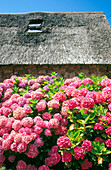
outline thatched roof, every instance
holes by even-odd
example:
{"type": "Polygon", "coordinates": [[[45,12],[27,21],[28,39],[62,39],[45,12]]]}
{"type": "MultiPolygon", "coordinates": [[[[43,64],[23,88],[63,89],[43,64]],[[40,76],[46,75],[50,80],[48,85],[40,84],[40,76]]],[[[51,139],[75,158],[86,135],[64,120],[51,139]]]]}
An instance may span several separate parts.
{"type": "Polygon", "coordinates": [[[79,12],[81,13],[75,12],[68,13],[38,12],[32,12],[34,13],[12,14],[0,14],[0,64],[4,65],[5,64],[111,64],[111,29],[106,17],[103,12],[79,12]],[[38,30],[34,34],[35,29],[35,28],[38,30]],[[33,26],[34,28],[29,29],[33,26]]]}

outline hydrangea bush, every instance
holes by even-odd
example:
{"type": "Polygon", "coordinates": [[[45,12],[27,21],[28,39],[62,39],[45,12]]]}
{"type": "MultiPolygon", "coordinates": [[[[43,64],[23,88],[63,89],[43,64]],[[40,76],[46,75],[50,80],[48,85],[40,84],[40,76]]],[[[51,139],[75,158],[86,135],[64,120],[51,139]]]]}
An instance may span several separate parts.
{"type": "Polygon", "coordinates": [[[0,85],[0,168],[10,170],[46,170],[67,169],[71,170],[74,169],[78,170],[87,169],[98,169],[111,170],[111,80],[107,76],[99,77],[92,76],[88,77],[81,73],[76,77],[64,80],[63,77],[57,77],[57,75],[54,71],[50,76],[46,75],[47,76],[31,77],[29,74],[24,77],[11,76],[11,79],[5,79],[0,85]]]}

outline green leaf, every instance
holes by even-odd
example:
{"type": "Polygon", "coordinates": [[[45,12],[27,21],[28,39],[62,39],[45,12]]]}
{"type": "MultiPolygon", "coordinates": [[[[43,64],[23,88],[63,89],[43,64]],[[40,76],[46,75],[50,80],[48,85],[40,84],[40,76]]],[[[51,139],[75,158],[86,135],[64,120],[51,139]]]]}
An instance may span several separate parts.
{"type": "Polygon", "coordinates": [[[85,125],[87,123],[90,117],[90,115],[88,115],[88,116],[85,120],[85,125]]]}
{"type": "Polygon", "coordinates": [[[85,120],[80,119],[78,120],[77,121],[77,122],[83,125],[85,125],[85,120]]]}
{"type": "Polygon", "coordinates": [[[96,112],[92,113],[91,112],[89,120],[91,120],[95,118],[95,113],[96,112]]]}

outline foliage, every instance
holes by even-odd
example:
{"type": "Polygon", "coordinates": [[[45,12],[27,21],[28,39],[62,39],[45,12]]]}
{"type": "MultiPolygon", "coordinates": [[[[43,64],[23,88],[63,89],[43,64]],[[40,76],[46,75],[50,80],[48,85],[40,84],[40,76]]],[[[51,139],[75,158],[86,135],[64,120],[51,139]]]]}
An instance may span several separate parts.
{"type": "Polygon", "coordinates": [[[32,77],[29,75],[25,75],[25,77],[21,77],[13,76],[9,79],[7,79],[0,83],[0,164],[1,170],[4,169],[4,165],[7,169],[17,170],[21,169],[26,170],[32,169],[45,170],[53,169],[55,170],[60,168],[72,170],[73,169],[79,170],[84,169],[111,169],[111,93],[111,80],[107,76],[99,77],[92,76],[88,77],[82,73],[81,73],[76,77],[64,80],[63,77],[58,77],[54,71],[51,75],[32,77]]]}

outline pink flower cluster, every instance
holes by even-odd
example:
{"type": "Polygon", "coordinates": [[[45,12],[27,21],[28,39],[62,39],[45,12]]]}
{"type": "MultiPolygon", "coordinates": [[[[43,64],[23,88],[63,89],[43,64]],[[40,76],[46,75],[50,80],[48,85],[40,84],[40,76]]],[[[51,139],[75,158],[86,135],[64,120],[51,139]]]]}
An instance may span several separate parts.
{"type": "Polygon", "coordinates": [[[55,165],[60,161],[61,157],[59,153],[57,151],[56,153],[52,153],[50,157],[45,158],[45,165],[46,165],[50,167],[53,167],[51,166],[55,165]]]}
{"type": "Polygon", "coordinates": [[[84,158],[84,154],[83,153],[84,149],[81,147],[76,146],[74,149],[74,152],[75,156],[74,154],[75,159],[80,160],[78,159],[83,159],[84,158]]]}
{"type": "Polygon", "coordinates": [[[71,145],[70,138],[66,136],[63,136],[59,137],[57,141],[57,146],[58,144],[59,148],[64,148],[65,149],[70,147],[71,145]]]}
{"type": "Polygon", "coordinates": [[[87,140],[84,140],[82,146],[83,149],[87,151],[91,151],[92,150],[92,146],[91,141],[87,140]]]}
{"type": "Polygon", "coordinates": [[[94,126],[94,130],[102,130],[103,128],[101,124],[100,123],[96,123],[94,126]]]}
{"type": "Polygon", "coordinates": [[[91,167],[92,169],[92,162],[88,162],[88,158],[87,160],[86,158],[84,164],[81,164],[82,169],[89,169],[91,167]]]}
{"type": "Polygon", "coordinates": [[[62,162],[71,162],[72,158],[72,154],[68,152],[64,152],[62,156],[62,162]]]}
{"type": "Polygon", "coordinates": [[[21,161],[18,161],[16,168],[18,170],[37,170],[37,168],[33,165],[29,164],[27,167],[27,165],[24,161],[20,160],[21,161]]]}
{"type": "MultiPolygon", "coordinates": [[[[92,162],[89,162],[85,154],[92,151],[93,149],[91,141],[87,138],[82,141],[74,148],[73,144],[73,140],[68,137],[68,130],[70,123],[74,123],[69,121],[70,114],[74,114],[74,119],[76,114],[79,115],[80,108],[85,110],[84,120],[87,115],[92,113],[93,109],[96,105],[98,108],[101,104],[108,105],[109,112],[106,112],[106,114],[98,116],[97,122],[96,120],[97,114],[94,119],[95,123],[93,127],[95,134],[103,130],[105,131],[108,138],[105,137],[105,140],[103,140],[104,136],[102,138],[96,137],[95,142],[99,141],[99,144],[104,143],[109,150],[111,146],[111,138],[107,135],[111,135],[111,112],[111,79],[106,78],[101,81],[101,89],[99,92],[87,90],[87,86],[92,85],[93,87],[94,82],[91,78],[86,78],[83,80],[77,77],[66,79],[64,83],[60,88],[62,90],[61,92],[57,86],[53,87],[59,90],[50,97],[50,87],[54,82],[54,76],[51,77],[47,75],[48,76],[40,76],[34,79],[30,79],[14,76],[9,79],[4,80],[4,82],[0,84],[0,97],[2,102],[0,104],[0,166],[3,165],[5,160],[8,159],[10,163],[14,163],[18,161],[16,168],[18,170],[37,170],[35,166],[27,163],[22,160],[18,160],[18,158],[14,155],[25,154],[28,160],[37,159],[39,160],[40,151],[45,153],[43,165],[39,165],[38,170],[47,170],[57,164],[62,160],[62,162],[70,162],[75,159],[77,160],[81,159],[85,161],[81,165],[82,169],[92,168],[92,162]],[[7,159],[3,154],[9,150],[11,150],[10,154],[7,159]],[[18,94],[13,94],[15,84],[18,88],[18,94]],[[50,149],[49,144],[55,142],[55,146],[50,149]],[[60,148],[63,153],[61,157],[58,151],[60,148]],[[79,89],[80,85],[86,86],[86,88],[79,89]],[[43,150],[47,145],[49,148],[46,148],[47,152],[43,150]],[[73,112],[75,108],[79,109],[73,113],[73,112]],[[27,94],[23,91],[28,89],[27,94]],[[44,87],[42,82],[46,81],[44,87]],[[16,79],[19,81],[17,85],[16,79]],[[14,154],[15,151],[18,154],[14,154]],[[48,157],[46,156],[48,152],[48,157]]],[[[80,124],[78,122],[78,128],[80,128],[80,124]]],[[[77,127],[75,123],[73,127],[77,127]]],[[[110,164],[109,167],[110,170],[110,164]]]]}

